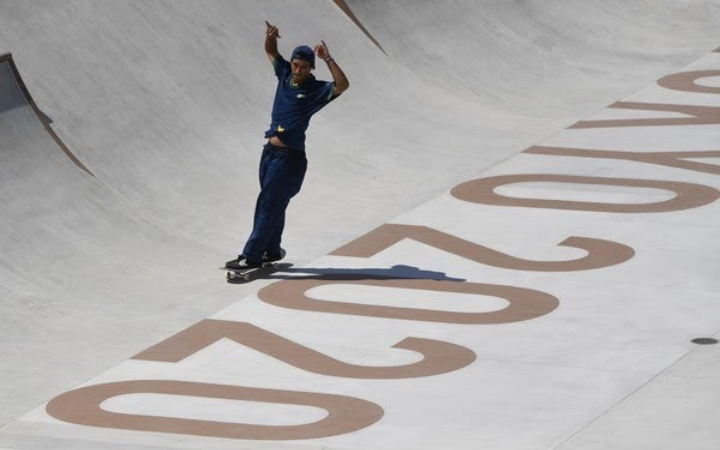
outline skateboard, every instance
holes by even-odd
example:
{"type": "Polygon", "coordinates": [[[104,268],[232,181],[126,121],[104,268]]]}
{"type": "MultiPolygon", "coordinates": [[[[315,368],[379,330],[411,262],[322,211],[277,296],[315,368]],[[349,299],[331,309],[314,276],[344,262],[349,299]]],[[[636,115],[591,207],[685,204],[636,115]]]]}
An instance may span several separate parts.
{"type": "Polygon", "coordinates": [[[259,267],[236,269],[225,267],[220,267],[220,269],[226,271],[226,276],[228,281],[239,279],[246,281],[250,281],[265,273],[269,273],[278,269],[279,261],[272,262],[268,262],[264,263],[259,267]]]}
{"type": "MultiPolygon", "coordinates": [[[[271,273],[271,272],[279,269],[280,260],[284,259],[287,253],[285,249],[281,249],[279,258],[277,260],[269,262],[263,262],[261,266],[259,267],[236,269],[225,267],[219,268],[226,271],[227,280],[230,281],[238,279],[238,278],[244,281],[249,281],[264,273],[271,273]]],[[[288,265],[285,266],[292,266],[292,264],[288,265]]]]}

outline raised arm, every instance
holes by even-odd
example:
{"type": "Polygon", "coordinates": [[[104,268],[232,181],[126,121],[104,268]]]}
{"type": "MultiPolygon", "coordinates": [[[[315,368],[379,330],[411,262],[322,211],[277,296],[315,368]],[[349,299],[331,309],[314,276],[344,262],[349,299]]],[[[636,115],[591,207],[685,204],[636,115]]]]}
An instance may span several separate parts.
{"type": "Polygon", "coordinates": [[[338,96],[349,88],[349,82],[346,76],[332,56],[330,56],[327,46],[323,40],[321,43],[315,47],[315,52],[319,58],[325,60],[335,83],[333,96],[338,96]]]}
{"type": "Polygon", "coordinates": [[[264,46],[267,55],[271,62],[274,63],[278,56],[278,52],[277,39],[281,38],[278,28],[265,21],[266,27],[266,34],[264,46]]]}

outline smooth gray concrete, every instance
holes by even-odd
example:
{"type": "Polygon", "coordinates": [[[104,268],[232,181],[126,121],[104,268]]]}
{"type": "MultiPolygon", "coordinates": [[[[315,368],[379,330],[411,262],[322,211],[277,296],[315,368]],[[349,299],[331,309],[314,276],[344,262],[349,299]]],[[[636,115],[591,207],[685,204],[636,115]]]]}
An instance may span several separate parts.
{"type": "MultiPolygon", "coordinates": [[[[696,349],[686,341],[695,331],[716,334],[717,253],[704,239],[717,224],[719,211],[707,208],[665,220],[581,218],[571,213],[504,213],[458,207],[446,194],[453,186],[481,175],[532,172],[655,176],[653,172],[556,159],[538,165],[536,155],[517,154],[534,144],[604,148],[649,141],[644,151],[658,151],[693,140],[683,151],[714,148],[716,128],[699,128],[693,134],[645,129],[566,131],[567,127],[591,115],[619,117],[617,111],[600,111],[620,99],[673,102],[672,95],[652,91],[656,79],[688,68],[718,69],[704,58],[720,44],[720,4],[697,0],[637,2],[599,0],[527,2],[459,1],[346,1],[383,53],[333,1],[39,1],[1,0],[0,5],[0,52],[10,52],[41,114],[23,96],[7,63],[0,67],[0,349],[4,357],[0,367],[0,447],[14,449],[89,448],[97,441],[105,448],[480,448],[608,448],[714,448],[719,441],[712,427],[681,437],[690,424],[715,412],[717,360],[711,347],[696,349]],[[278,386],[333,387],[327,392],[364,393],[383,404],[387,417],[376,426],[350,435],[351,439],[283,443],[227,442],[94,428],[68,429],[42,415],[44,403],[91,380],[121,380],[145,369],[129,358],[207,317],[267,324],[276,332],[329,349],[339,348],[372,365],[374,357],[353,345],[365,339],[381,345],[406,336],[374,318],[364,332],[352,331],[333,342],[333,332],[359,326],[350,319],[316,320],[310,313],[282,314],[254,296],[267,281],[228,286],[217,267],[238,253],[249,230],[257,190],[256,169],[274,89],[272,70],[262,49],[265,19],[281,28],[280,51],[286,55],[295,44],[324,41],[351,81],[351,89],[312,120],[308,142],[309,173],[303,190],[290,207],[285,246],[295,267],[364,267],[327,253],[387,222],[429,225],[518,254],[541,250],[532,240],[508,241],[529,234],[562,238],[576,229],[619,240],[628,236],[656,257],[623,274],[610,269],[567,282],[463,267],[458,261],[430,248],[414,248],[372,261],[390,267],[417,257],[425,269],[473,281],[524,283],[566,293],[571,300],[548,321],[464,332],[426,324],[412,330],[438,339],[450,335],[478,353],[480,364],[424,384],[413,380],[377,385],[376,391],[291,373],[273,376],[275,366],[249,354],[250,380],[278,386]],[[595,288],[585,295],[602,303],[605,285],[617,285],[616,310],[635,292],[644,300],[617,323],[579,301],[572,285],[587,280],[595,288]],[[501,415],[469,408],[456,425],[445,421],[464,398],[498,407],[501,415]],[[665,294],[651,321],[636,330],[633,320],[661,293],[665,294]],[[674,287],[679,295],[698,294],[689,313],[666,298],[674,287]],[[43,115],[68,149],[93,175],[77,167],[42,124],[43,115]],[[697,236],[689,246],[651,249],[679,234],[697,236]],[[674,416],[660,435],[635,425],[674,416]],[[678,258],[688,270],[674,276],[665,264],[678,258]],[[574,330],[582,335],[576,346],[558,344],[574,330]],[[297,318],[314,325],[312,330],[298,328],[297,318]],[[617,333],[613,343],[600,343],[610,333],[617,333]],[[537,378],[548,382],[525,391],[537,378]],[[437,440],[425,435],[437,425],[437,440]],[[682,382],[698,378],[691,388],[682,382]]],[[[191,363],[182,377],[230,378],[233,370],[206,360],[191,363]]],[[[676,175],[670,168],[671,178],[718,187],[715,174],[676,175]]],[[[716,105],[715,98],[698,94],[689,103],[716,105]]],[[[174,378],[169,368],[151,368],[153,376],[174,378]]],[[[589,200],[603,193],[581,191],[572,194],[589,200]]],[[[330,77],[319,63],[318,77],[330,77]]]]}

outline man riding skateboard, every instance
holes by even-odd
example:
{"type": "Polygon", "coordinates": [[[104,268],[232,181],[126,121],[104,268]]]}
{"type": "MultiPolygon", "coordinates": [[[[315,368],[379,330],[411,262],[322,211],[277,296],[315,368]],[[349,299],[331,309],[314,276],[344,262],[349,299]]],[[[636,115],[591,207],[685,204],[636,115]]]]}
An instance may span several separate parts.
{"type": "Polygon", "coordinates": [[[289,62],[279,54],[277,44],[279,36],[278,28],[266,22],[265,52],[273,65],[278,82],[272,111],[271,124],[265,135],[268,140],[263,149],[260,164],[259,178],[261,189],[255,208],[253,230],[238,258],[226,263],[226,268],[237,269],[260,267],[265,263],[277,261],[284,257],[285,251],[280,247],[285,221],[285,212],[291,199],[300,191],[307,167],[305,148],[306,131],[311,117],[349,88],[348,79],[330,54],[324,41],[312,48],[306,45],[300,45],[294,49],[289,62]],[[325,61],[333,78],[332,82],[317,80],[311,72],[315,67],[315,55],[325,61]]]}

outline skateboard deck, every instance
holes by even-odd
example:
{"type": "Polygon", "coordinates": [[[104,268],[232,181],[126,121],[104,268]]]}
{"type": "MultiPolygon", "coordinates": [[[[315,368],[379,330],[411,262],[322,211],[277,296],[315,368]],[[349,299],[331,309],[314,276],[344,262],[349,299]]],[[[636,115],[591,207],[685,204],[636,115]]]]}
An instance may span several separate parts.
{"type": "Polygon", "coordinates": [[[220,270],[226,271],[226,276],[228,281],[237,280],[249,281],[254,279],[261,275],[277,270],[279,262],[275,261],[276,262],[268,262],[259,267],[236,269],[225,267],[220,267],[220,270]]]}

